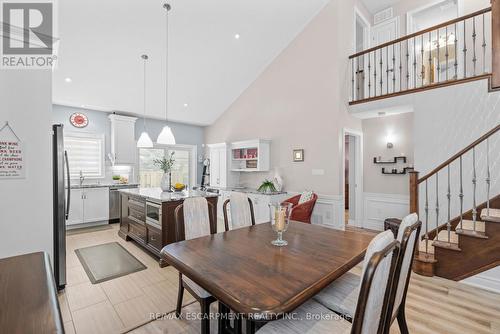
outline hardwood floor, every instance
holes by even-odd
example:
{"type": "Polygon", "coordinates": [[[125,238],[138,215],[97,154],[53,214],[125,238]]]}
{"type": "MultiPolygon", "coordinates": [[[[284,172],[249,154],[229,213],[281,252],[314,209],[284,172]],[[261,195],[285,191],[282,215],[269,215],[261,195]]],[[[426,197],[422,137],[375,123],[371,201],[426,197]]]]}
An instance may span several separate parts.
{"type": "MultiPolygon", "coordinates": [[[[172,311],[177,291],[177,272],[172,268],[159,269],[157,263],[139,248],[130,242],[125,243],[116,236],[117,229],[74,235],[68,238],[68,290],[59,296],[67,333],[115,333],[152,334],[199,334],[200,325],[196,317],[200,305],[190,299],[184,302],[191,303],[183,308],[184,319],[175,319],[173,313],[154,321],[149,321],[150,313],[172,311]],[[70,249],[82,247],[93,244],[121,240],[122,244],[149,268],[141,272],[125,276],[123,280],[118,279],[107,282],[111,287],[101,286],[105,283],[91,286],[85,273],[79,266],[79,261],[70,249]]],[[[500,334],[500,295],[456,282],[435,277],[431,278],[412,274],[407,300],[406,312],[410,333],[421,334],[500,334]]],[[[396,322],[391,328],[391,334],[400,333],[396,322]]],[[[212,333],[217,333],[217,321],[211,321],[212,333]]],[[[362,270],[359,266],[351,270],[359,274],[362,270]]],[[[216,307],[215,302],[211,310],[215,313],[216,307]]]]}

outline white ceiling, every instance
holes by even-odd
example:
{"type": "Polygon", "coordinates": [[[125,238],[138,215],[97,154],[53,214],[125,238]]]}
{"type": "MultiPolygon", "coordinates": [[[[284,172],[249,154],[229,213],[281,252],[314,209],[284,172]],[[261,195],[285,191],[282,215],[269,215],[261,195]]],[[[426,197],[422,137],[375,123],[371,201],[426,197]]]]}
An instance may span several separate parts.
{"type": "Polygon", "coordinates": [[[362,0],[363,3],[368,10],[371,14],[374,14],[389,7],[393,6],[401,0],[362,0]]]}
{"type": "MultiPolygon", "coordinates": [[[[258,76],[271,61],[282,51],[329,0],[181,0],[172,0],[170,16],[169,89],[169,120],[204,125],[212,124],[258,76]],[[234,39],[235,34],[239,34],[241,39],[234,39]]],[[[149,54],[147,93],[147,115],[154,118],[165,117],[165,47],[166,25],[162,0],[65,0],[59,2],[59,33],[60,41],[57,67],[54,73],[53,86],[53,103],[112,111],[117,111],[142,114],[142,66],[141,53],[149,54]],[[72,83],[66,82],[64,78],[72,78],[72,83]]]]}

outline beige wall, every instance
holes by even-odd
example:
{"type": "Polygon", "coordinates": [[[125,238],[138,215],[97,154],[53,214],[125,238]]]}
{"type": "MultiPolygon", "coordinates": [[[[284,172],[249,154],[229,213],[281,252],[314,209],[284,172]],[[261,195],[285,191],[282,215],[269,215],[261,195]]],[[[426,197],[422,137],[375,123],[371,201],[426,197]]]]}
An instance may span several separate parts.
{"type": "MultiPolygon", "coordinates": [[[[300,191],[304,189],[311,189],[322,194],[337,195],[341,194],[340,180],[341,158],[341,129],[345,127],[361,130],[361,121],[347,114],[347,104],[350,84],[348,66],[348,56],[353,49],[354,20],[353,9],[355,1],[331,1],[291,44],[282,52],[254,82],[213,125],[206,128],[206,144],[260,138],[271,139],[271,168],[277,167],[281,169],[286,191],[300,191]],[[292,163],[292,151],[296,148],[303,148],[305,152],[305,163],[292,163]],[[312,175],[312,169],[324,169],[324,175],[312,175]]],[[[265,177],[272,177],[274,173],[242,173],[241,182],[255,188],[265,177]]]]}
{"type": "Polygon", "coordinates": [[[393,157],[402,155],[406,156],[408,165],[413,165],[413,156],[414,146],[413,139],[414,113],[405,113],[396,115],[375,118],[363,120],[362,124],[364,139],[363,173],[364,175],[364,192],[408,195],[408,174],[404,175],[384,175],[380,172],[383,166],[387,169],[398,168],[400,171],[405,164],[398,163],[397,165],[382,165],[373,163],[373,158],[380,156],[385,160],[393,157]],[[392,142],[394,146],[391,150],[387,148],[387,138],[390,134],[393,138],[392,142]]]}

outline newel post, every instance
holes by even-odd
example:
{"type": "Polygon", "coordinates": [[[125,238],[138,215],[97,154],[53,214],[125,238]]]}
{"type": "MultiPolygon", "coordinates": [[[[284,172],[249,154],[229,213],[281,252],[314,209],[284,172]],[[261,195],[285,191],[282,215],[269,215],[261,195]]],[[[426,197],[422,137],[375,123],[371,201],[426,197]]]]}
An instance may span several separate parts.
{"type": "Polygon", "coordinates": [[[500,89],[500,0],[491,0],[492,14],[492,66],[491,89],[500,89]]]}
{"type": "Polygon", "coordinates": [[[418,199],[419,195],[418,186],[418,178],[419,172],[415,171],[410,171],[409,174],[409,183],[410,205],[410,213],[419,213],[419,208],[418,199]]]}

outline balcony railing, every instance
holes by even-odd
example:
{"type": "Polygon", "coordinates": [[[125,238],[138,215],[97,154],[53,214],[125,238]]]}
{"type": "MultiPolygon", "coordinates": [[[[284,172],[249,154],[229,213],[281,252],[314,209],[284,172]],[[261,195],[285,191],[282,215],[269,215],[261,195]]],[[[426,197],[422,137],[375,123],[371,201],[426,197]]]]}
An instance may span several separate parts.
{"type": "Polygon", "coordinates": [[[470,14],[406,36],[355,54],[349,57],[352,84],[350,101],[350,105],[410,93],[432,88],[449,85],[491,77],[492,57],[492,42],[491,7],[470,14]]]}

